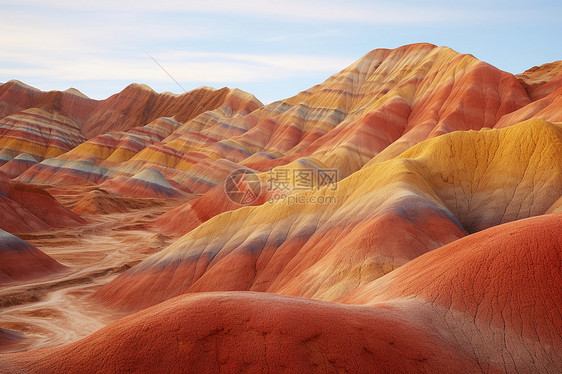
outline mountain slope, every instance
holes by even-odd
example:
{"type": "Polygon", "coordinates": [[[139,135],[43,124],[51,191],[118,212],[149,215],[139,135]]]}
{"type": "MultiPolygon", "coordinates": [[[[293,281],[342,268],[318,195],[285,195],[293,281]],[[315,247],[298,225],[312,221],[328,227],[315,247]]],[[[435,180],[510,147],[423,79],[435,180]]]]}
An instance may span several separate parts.
{"type": "Polygon", "coordinates": [[[544,121],[534,120],[504,129],[475,132],[456,132],[423,142],[394,159],[367,167],[338,183],[335,191],[328,186],[315,191],[301,193],[304,203],[288,204],[284,201],[224,213],[211,219],[178,240],[166,250],[156,254],[100,289],[97,293],[98,299],[119,308],[136,309],[151,305],[182,293],[236,290],[266,291],[298,296],[332,300],[356,286],[387,273],[418,256],[473,232],[507,222],[545,213],[562,196],[562,128],[544,121]],[[313,202],[330,201],[325,204],[313,202]]]}
{"type": "Polygon", "coordinates": [[[562,370],[562,343],[559,338],[562,333],[562,319],[559,312],[562,305],[562,296],[559,291],[562,284],[562,241],[562,214],[533,218],[498,226],[465,238],[424,255],[373,283],[365,286],[342,298],[344,302],[375,305],[392,299],[407,300],[421,309],[432,310],[440,316],[431,323],[449,329],[456,336],[459,347],[477,358],[483,371],[493,370],[496,364],[506,372],[557,372],[562,370]]]}
{"type": "Polygon", "coordinates": [[[43,92],[13,80],[0,86],[0,211],[0,299],[18,302],[0,310],[0,350],[11,353],[0,354],[0,372],[180,372],[490,372],[560,372],[562,359],[561,279],[562,195],[562,69],[559,60],[514,76],[466,54],[420,42],[395,49],[375,49],[325,81],[290,98],[263,106],[253,95],[236,89],[200,88],[180,95],[157,93],[145,85],[133,84],[104,101],[91,100],[75,90],[43,92]],[[64,262],[66,269],[44,253],[64,262]]]}
{"type": "Polygon", "coordinates": [[[124,370],[155,372],[248,372],[333,372],[344,371],[378,373],[398,372],[445,373],[557,372],[561,370],[562,346],[559,337],[562,332],[562,320],[559,313],[562,303],[558,290],[562,284],[560,243],[562,215],[528,219],[499,226],[460,240],[418,258],[401,268],[349,295],[344,301],[367,306],[320,302],[263,293],[215,293],[181,296],[127,317],[78,342],[59,348],[12,355],[4,360],[4,372],[19,370],[49,372],[76,370],[120,372],[124,370]]]}
{"type": "Polygon", "coordinates": [[[10,234],[0,229],[0,285],[4,285],[16,282],[35,278],[59,272],[65,269],[65,267],[45,254],[35,247],[13,235],[10,234]]]}

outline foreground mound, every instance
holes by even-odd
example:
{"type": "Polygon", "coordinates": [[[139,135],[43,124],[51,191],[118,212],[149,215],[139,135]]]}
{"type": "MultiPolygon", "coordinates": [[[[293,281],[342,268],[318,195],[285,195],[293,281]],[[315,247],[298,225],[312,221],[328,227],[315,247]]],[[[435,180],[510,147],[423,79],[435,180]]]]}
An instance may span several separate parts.
{"type": "Polygon", "coordinates": [[[562,319],[559,312],[562,308],[562,296],[559,291],[562,283],[562,214],[527,219],[495,227],[467,237],[419,257],[408,264],[342,298],[344,302],[370,305],[349,305],[308,300],[264,293],[234,292],[183,295],[124,318],[82,340],[60,348],[0,356],[1,373],[24,371],[47,373],[71,372],[173,372],[200,373],[276,372],[309,373],[321,372],[400,373],[443,373],[560,372],[562,359],[562,319]]]}
{"type": "Polygon", "coordinates": [[[180,297],[125,318],[76,343],[61,348],[0,357],[4,364],[0,372],[26,371],[48,373],[75,372],[113,372],[162,373],[166,372],[191,373],[288,372],[294,373],[357,372],[383,373],[396,372],[476,372],[475,363],[450,351],[447,343],[440,342],[436,333],[410,323],[401,311],[391,306],[377,308],[350,306],[256,293],[215,293],[180,297]]]}
{"type": "Polygon", "coordinates": [[[30,232],[38,230],[43,230],[54,227],[70,227],[86,223],[81,217],[59,203],[55,198],[42,188],[37,186],[21,183],[12,183],[6,179],[2,179],[2,174],[0,174],[0,208],[2,211],[2,218],[0,221],[0,229],[13,233],[17,233],[30,232]]]}
{"type": "Polygon", "coordinates": [[[507,372],[562,372],[562,316],[560,312],[562,308],[562,213],[526,219],[495,227],[464,238],[422,256],[374,282],[362,287],[340,300],[345,302],[378,305],[385,302],[394,301],[409,309],[427,310],[427,314],[434,317],[428,323],[453,334],[459,348],[476,357],[483,372],[491,372],[494,365],[499,365],[507,372]]]}
{"type": "Polygon", "coordinates": [[[16,281],[35,278],[58,272],[66,268],[65,267],[35,247],[17,237],[6,232],[0,229],[0,284],[10,283],[16,281]]]}

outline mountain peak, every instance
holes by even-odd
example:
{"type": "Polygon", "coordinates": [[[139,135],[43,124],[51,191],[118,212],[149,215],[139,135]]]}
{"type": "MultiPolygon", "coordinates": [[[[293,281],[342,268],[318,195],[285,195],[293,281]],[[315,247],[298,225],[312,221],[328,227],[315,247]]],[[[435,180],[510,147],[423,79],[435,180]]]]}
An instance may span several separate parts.
{"type": "Polygon", "coordinates": [[[122,91],[137,90],[147,91],[153,93],[157,93],[151,87],[145,84],[133,83],[131,83],[122,91]]]}
{"type": "Polygon", "coordinates": [[[253,95],[238,89],[201,87],[180,94],[158,93],[144,84],[133,84],[104,100],[88,100],[75,90],[42,92],[13,82],[0,88],[0,230],[24,234],[13,252],[14,238],[0,232],[0,263],[27,268],[35,259],[12,256],[45,252],[69,265],[68,272],[29,273],[30,283],[23,283],[0,267],[0,282],[10,282],[0,296],[15,295],[15,304],[1,311],[10,328],[26,329],[24,345],[6,350],[0,328],[0,362],[12,372],[168,372],[177,369],[192,372],[260,372],[285,370],[289,372],[341,371],[356,372],[562,372],[562,342],[554,332],[562,330],[562,299],[554,297],[561,280],[562,214],[550,214],[562,211],[562,126],[562,61],[535,67],[516,77],[468,54],[424,42],[391,49],[375,49],[320,83],[292,97],[263,106],[253,95]],[[110,321],[134,311],[139,312],[108,325],[110,321]]]}
{"type": "Polygon", "coordinates": [[[66,90],[63,92],[70,94],[81,97],[86,99],[90,99],[89,97],[77,89],[72,87],[71,87],[66,90]]]}
{"type": "Polygon", "coordinates": [[[12,79],[8,81],[4,84],[10,84],[19,86],[23,88],[29,89],[35,91],[41,91],[37,88],[32,86],[22,82],[22,81],[16,79],[12,79]]]}

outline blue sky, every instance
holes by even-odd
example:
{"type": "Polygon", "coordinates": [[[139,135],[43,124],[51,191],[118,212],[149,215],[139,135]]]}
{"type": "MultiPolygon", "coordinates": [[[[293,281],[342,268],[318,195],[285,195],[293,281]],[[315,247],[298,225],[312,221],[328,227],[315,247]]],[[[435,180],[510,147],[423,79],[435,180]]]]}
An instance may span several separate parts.
{"type": "Polygon", "coordinates": [[[92,98],[101,99],[119,91],[132,82],[147,84],[157,91],[180,93],[184,90],[161,69],[151,56],[171,74],[186,91],[200,86],[235,87],[248,91],[266,103],[291,96],[322,81],[353,62],[372,49],[397,47],[408,43],[425,42],[448,46],[462,53],[469,53],[506,71],[519,73],[535,65],[562,59],[562,2],[556,1],[395,1],[308,1],[204,0],[192,1],[170,0],[101,0],[87,4],[74,0],[0,0],[0,82],[17,79],[43,90],[63,90],[73,86],[92,98]]]}

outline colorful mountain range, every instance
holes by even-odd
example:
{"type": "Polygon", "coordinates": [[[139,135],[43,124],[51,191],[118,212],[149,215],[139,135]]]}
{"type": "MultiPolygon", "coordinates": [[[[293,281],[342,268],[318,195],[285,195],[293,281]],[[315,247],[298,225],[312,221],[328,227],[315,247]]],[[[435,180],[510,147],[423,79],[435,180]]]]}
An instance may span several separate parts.
{"type": "Polygon", "coordinates": [[[103,101],[92,100],[76,90],[43,92],[15,80],[0,85],[0,280],[0,352],[0,373],[121,372],[155,372],[420,373],[562,373],[562,61],[547,63],[514,76],[467,54],[429,44],[411,44],[393,50],[376,49],[322,83],[285,100],[264,105],[252,95],[237,89],[203,87],[181,94],[157,93],[145,85],[133,84],[103,101]],[[50,290],[69,290],[65,297],[90,308],[103,327],[89,334],[37,347],[32,343],[41,333],[8,321],[23,307],[27,314],[43,301],[20,297],[39,288],[47,301],[50,290]],[[103,256],[94,256],[98,239],[121,236],[140,238],[138,242],[120,240],[103,256]],[[116,252],[132,259],[126,266],[111,260],[116,252]],[[86,267],[103,263],[94,274],[84,275],[86,267]]]}

